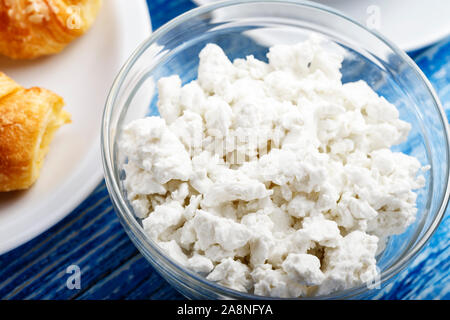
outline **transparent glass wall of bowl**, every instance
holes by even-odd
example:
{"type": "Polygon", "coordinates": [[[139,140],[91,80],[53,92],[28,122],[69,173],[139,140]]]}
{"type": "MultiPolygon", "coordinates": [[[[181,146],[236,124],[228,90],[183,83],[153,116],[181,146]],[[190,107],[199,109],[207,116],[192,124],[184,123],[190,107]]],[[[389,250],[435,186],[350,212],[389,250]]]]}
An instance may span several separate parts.
{"type": "MultiPolygon", "coordinates": [[[[402,119],[411,123],[412,128],[408,140],[394,149],[417,157],[423,165],[431,165],[431,170],[425,172],[426,187],[418,191],[418,211],[416,220],[405,233],[390,238],[385,249],[378,257],[378,266],[386,280],[406,266],[407,261],[433,229],[441,208],[448,181],[448,142],[443,119],[435,99],[413,63],[406,55],[398,52],[376,36],[357,24],[332,12],[316,7],[294,3],[247,3],[190,14],[161,29],[152,36],[130,61],[127,68],[121,74],[112,93],[110,110],[106,113],[108,152],[112,160],[111,181],[117,184],[117,194],[111,194],[123,225],[138,248],[159,272],[184,295],[191,298],[222,298],[227,297],[240,298],[249,296],[204,283],[196,276],[176,267],[139,228],[140,222],[131,215],[132,209],[127,200],[123,180],[122,164],[126,161],[117,146],[124,125],[135,119],[150,115],[158,115],[156,104],[158,97],[156,83],[159,78],[175,74],[179,75],[184,84],[196,78],[199,52],[208,43],[215,43],[222,47],[231,60],[253,54],[258,59],[267,60],[265,56],[269,47],[275,44],[296,43],[306,39],[312,31],[331,41],[330,50],[339,50],[345,54],[342,70],[344,82],[363,80],[398,108],[402,119]]],[[[367,296],[370,292],[364,285],[355,290],[330,296],[336,298],[367,296]]]]}

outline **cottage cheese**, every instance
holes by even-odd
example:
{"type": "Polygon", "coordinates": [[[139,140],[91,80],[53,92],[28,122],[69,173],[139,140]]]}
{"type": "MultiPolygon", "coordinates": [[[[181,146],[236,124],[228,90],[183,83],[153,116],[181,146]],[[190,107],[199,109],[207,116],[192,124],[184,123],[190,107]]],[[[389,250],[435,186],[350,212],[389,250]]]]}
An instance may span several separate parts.
{"type": "Polygon", "coordinates": [[[391,151],[390,147],[405,141],[411,126],[400,119],[396,107],[379,96],[363,81],[342,84],[340,71],[342,56],[324,49],[318,39],[313,38],[297,45],[278,45],[269,49],[267,64],[251,56],[231,62],[218,45],[208,44],[201,52],[197,79],[183,86],[177,75],[158,80],[160,117],[149,117],[131,122],[125,128],[120,146],[128,160],[124,167],[126,174],[124,183],[136,215],[143,220],[144,231],[176,261],[216,282],[234,289],[261,295],[281,297],[295,297],[326,294],[370,281],[378,275],[375,256],[387,237],[404,231],[414,220],[417,211],[415,190],[424,186],[421,164],[414,157],[391,151]]]}

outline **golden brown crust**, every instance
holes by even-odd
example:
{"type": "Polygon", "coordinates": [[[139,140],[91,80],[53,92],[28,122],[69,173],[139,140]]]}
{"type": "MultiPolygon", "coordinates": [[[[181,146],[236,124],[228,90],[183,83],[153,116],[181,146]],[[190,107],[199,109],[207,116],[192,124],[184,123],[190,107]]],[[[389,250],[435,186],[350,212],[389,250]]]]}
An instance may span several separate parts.
{"type": "Polygon", "coordinates": [[[39,176],[39,171],[53,134],[62,124],[70,122],[70,115],[62,109],[64,102],[62,98],[48,90],[39,88],[24,89],[18,85],[0,71],[0,191],[9,191],[29,188],[39,176]],[[11,88],[5,91],[7,87],[11,88]]]}
{"type": "Polygon", "coordinates": [[[0,53],[14,59],[32,59],[40,56],[58,53],[69,43],[86,32],[94,21],[101,5],[102,0],[0,0],[0,53]]]}

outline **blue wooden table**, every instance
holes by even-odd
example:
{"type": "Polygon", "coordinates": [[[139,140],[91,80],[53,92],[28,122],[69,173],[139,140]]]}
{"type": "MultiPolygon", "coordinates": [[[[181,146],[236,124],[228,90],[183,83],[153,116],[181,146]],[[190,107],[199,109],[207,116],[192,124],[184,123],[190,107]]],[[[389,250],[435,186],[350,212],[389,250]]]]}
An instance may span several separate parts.
{"type": "MultiPolygon", "coordinates": [[[[102,182],[88,198],[74,211],[54,227],[31,241],[8,253],[0,256],[0,299],[182,299],[183,297],[158,275],[137,250],[126,235],[112,207],[104,182],[102,182]],[[73,290],[68,288],[67,281],[73,273],[66,273],[73,264],[80,268],[81,278],[78,289],[71,281],[73,290]]],[[[399,274],[393,282],[377,294],[377,299],[450,299],[450,219],[448,213],[428,244],[407,270],[399,274]]],[[[434,85],[449,116],[450,116],[450,39],[447,39],[422,52],[411,54],[434,85]]],[[[187,0],[147,0],[154,30],[179,14],[195,7],[193,3],[187,0]]]]}

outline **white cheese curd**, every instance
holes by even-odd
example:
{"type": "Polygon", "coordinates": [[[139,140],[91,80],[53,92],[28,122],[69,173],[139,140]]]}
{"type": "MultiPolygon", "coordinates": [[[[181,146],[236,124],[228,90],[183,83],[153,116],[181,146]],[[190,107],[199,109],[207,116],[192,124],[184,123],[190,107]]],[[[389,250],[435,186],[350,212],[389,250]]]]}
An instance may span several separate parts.
{"type": "Polygon", "coordinates": [[[391,151],[391,147],[406,140],[411,125],[399,119],[399,111],[384,98],[378,96],[364,81],[342,84],[340,69],[343,58],[340,54],[324,49],[319,39],[313,38],[297,45],[277,45],[269,49],[267,64],[251,56],[231,62],[219,46],[210,43],[201,51],[197,79],[183,86],[179,77],[175,75],[158,80],[160,117],[149,117],[131,122],[125,128],[120,148],[127,157],[125,185],[128,197],[137,217],[143,219],[144,230],[173,259],[210,280],[237,290],[274,297],[297,297],[327,294],[372,281],[378,274],[375,256],[389,235],[401,233],[414,221],[417,209],[415,190],[424,186],[426,179],[419,173],[425,169],[414,157],[391,151]]]}

